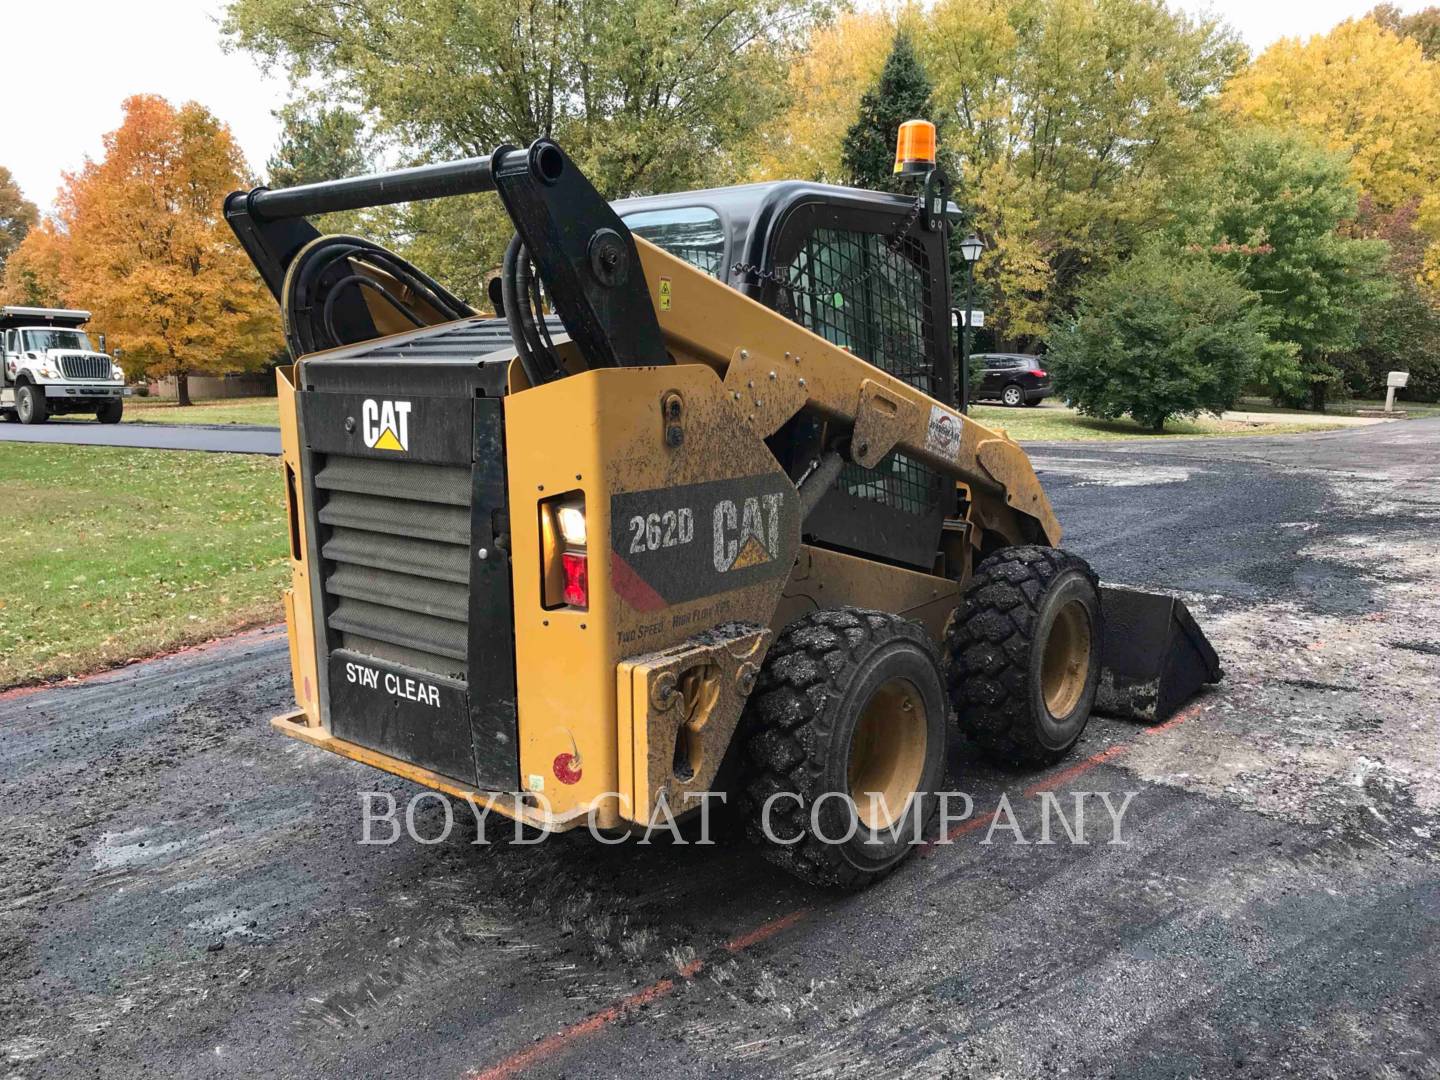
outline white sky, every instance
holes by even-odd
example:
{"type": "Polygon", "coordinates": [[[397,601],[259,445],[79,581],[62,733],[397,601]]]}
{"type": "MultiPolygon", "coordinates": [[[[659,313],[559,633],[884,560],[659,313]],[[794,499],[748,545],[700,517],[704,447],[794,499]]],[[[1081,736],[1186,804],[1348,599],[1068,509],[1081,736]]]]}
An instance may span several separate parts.
{"type": "MultiPolygon", "coordinates": [[[[46,210],[51,206],[63,172],[79,168],[85,157],[100,155],[102,135],[120,125],[120,101],[137,92],[159,93],[175,103],[197,99],[231,127],[255,172],[260,172],[273,148],[279,127],[271,113],[287,98],[283,78],[263,75],[247,53],[224,54],[216,23],[224,0],[1,0],[4,49],[0,63],[0,163],[10,167],[26,196],[46,210]]],[[[1265,0],[1171,0],[1192,13],[1209,9],[1236,27],[1256,52],[1281,36],[1310,36],[1369,9],[1376,0],[1310,0],[1300,3],[1265,0]]],[[[1426,0],[1400,0],[1405,11],[1424,6],[1426,0]]]]}

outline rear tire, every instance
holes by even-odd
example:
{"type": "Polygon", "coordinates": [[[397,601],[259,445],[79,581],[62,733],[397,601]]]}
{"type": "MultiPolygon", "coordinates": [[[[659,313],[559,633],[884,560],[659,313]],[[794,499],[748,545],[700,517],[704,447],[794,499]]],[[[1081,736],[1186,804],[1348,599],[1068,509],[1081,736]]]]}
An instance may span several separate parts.
{"type": "Polygon", "coordinates": [[[97,409],[96,417],[100,424],[120,424],[123,414],[123,401],[115,400],[104,404],[97,409]]]}
{"type": "Polygon", "coordinates": [[[1041,546],[1017,546],[1001,550],[982,561],[968,584],[946,630],[946,678],[962,731],[996,759],[1015,764],[1046,765],[1064,756],[1079,739],[1089,720],[1099,678],[1103,628],[1096,575],[1083,559],[1058,549],[1041,546]]]}
{"type": "Polygon", "coordinates": [[[28,383],[16,388],[16,413],[21,423],[27,425],[44,423],[49,415],[43,387],[28,383]]]}
{"type": "Polygon", "coordinates": [[[1001,397],[1002,403],[1008,407],[1020,407],[1024,402],[1024,393],[1023,388],[1015,384],[1011,384],[1003,389],[1001,397]]]}
{"type": "Polygon", "coordinates": [[[741,722],[742,784],[738,800],[749,838],[761,846],[769,860],[810,883],[854,889],[876,882],[906,859],[939,805],[935,792],[944,776],[948,705],[935,648],[920,625],[888,613],[851,608],[816,611],[786,626],[772,646],[741,722]],[[867,795],[873,791],[884,795],[884,803],[867,795]]]}

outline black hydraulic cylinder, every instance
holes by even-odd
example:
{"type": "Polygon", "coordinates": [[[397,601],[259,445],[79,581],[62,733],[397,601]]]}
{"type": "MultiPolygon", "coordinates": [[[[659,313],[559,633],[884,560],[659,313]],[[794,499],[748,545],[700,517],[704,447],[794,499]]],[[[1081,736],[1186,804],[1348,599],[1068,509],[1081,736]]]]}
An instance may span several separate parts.
{"type": "Polygon", "coordinates": [[[275,221],[419,200],[491,191],[496,188],[492,164],[493,155],[316,183],[277,190],[260,190],[250,195],[248,205],[249,213],[259,221],[275,221]]]}

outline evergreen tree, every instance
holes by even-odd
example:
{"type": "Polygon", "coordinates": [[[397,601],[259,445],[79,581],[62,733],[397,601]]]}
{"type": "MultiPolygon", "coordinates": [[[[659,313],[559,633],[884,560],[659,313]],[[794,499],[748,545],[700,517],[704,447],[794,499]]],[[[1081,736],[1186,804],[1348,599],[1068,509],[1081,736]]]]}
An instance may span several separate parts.
{"type": "Polygon", "coordinates": [[[892,171],[899,124],[912,119],[934,120],[932,109],[933,85],[919,58],[909,33],[902,29],[896,36],[890,53],[876,83],[862,96],[858,118],[845,135],[842,150],[842,171],[852,186],[874,190],[914,193],[914,179],[897,177],[892,171]]]}
{"type": "Polygon", "coordinates": [[[371,166],[371,146],[359,116],[350,110],[327,105],[315,96],[306,96],[288,103],[273,114],[283,123],[278,147],[268,162],[269,182],[271,187],[282,188],[357,175],[367,172],[371,166]]]}

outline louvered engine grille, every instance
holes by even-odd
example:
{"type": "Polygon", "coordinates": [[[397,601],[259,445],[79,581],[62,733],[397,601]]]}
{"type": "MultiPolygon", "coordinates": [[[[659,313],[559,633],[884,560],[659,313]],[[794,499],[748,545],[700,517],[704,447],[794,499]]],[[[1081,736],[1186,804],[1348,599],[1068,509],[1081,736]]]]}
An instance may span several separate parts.
{"type": "Polygon", "coordinates": [[[465,680],[468,621],[471,478],[469,468],[334,455],[327,455],[316,474],[328,625],[343,648],[438,675],[465,680]]]}
{"type": "Polygon", "coordinates": [[[80,380],[109,380],[112,369],[112,363],[108,356],[61,356],[59,360],[61,371],[65,378],[80,380]]]}

